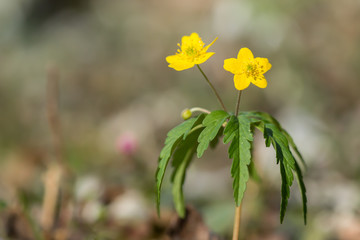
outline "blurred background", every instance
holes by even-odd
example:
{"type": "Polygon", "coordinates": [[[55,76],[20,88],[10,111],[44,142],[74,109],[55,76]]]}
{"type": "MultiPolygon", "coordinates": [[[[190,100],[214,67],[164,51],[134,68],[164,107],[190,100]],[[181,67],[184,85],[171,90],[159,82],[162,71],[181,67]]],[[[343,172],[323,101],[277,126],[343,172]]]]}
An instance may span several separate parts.
{"type": "MultiPolygon", "coordinates": [[[[184,108],[198,106],[213,110],[221,109],[216,99],[196,68],[178,72],[167,67],[165,57],[175,53],[182,36],[196,31],[207,45],[216,37],[220,38],[209,50],[217,53],[201,66],[218,90],[228,108],[234,110],[237,93],[233,84],[233,75],[223,70],[223,60],[237,55],[240,48],[249,47],[256,56],[268,58],[273,68],[267,73],[268,87],[264,90],[252,86],[243,93],[241,110],[265,111],[275,116],[294,138],[308,165],[308,170],[304,176],[308,197],[308,225],[303,226],[301,198],[295,182],[293,188],[284,224],[279,224],[280,188],[280,176],[273,149],[266,149],[260,132],[255,140],[254,159],[263,182],[259,184],[250,180],[243,205],[241,232],[241,239],[345,239],[360,239],[360,97],[360,0],[305,0],[301,1],[231,0],[168,1],[152,0],[112,1],[90,0],[0,0],[0,239],[52,239],[43,235],[42,228],[52,233],[53,239],[167,239],[166,234],[176,218],[172,203],[171,187],[168,173],[163,187],[162,218],[157,218],[155,210],[154,181],[158,155],[163,145],[167,131],[182,121],[180,114],[184,108]],[[58,98],[59,104],[53,127],[48,119],[51,106],[58,98]],[[59,96],[49,90],[48,82],[54,79],[58,80],[59,96]],[[45,196],[56,196],[55,212],[51,212],[51,201],[45,196]],[[46,219],[44,212],[47,208],[56,221],[46,219]],[[60,195],[51,194],[51,190],[61,186],[60,195]],[[55,162],[60,162],[66,170],[62,174],[55,162]]],[[[231,161],[227,158],[226,147],[221,144],[215,149],[207,151],[202,159],[194,159],[188,173],[184,188],[186,201],[198,212],[209,231],[225,238],[231,236],[234,206],[230,173],[231,161]]]]}

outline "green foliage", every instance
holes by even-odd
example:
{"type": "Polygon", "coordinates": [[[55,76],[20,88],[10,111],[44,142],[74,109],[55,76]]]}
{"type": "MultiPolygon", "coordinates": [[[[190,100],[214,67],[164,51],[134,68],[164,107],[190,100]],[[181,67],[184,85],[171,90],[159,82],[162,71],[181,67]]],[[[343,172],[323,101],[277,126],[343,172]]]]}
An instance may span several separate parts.
{"type": "Polygon", "coordinates": [[[303,208],[303,213],[304,223],[306,226],[307,220],[307,202],[306,189],[305,184],[303,180],[303,177],[302,172],[297,162],[295,162],[295,168],[298,185],[299,185],[302,198],[303,208]]]}
{"type": "Polygon", "coordinates": [[[229,118],[229,114],[224,111],[220,110],[218,111],[214,111],[205,117],[203,124],[205,127],[199,136],[198,140],[199,144],[197,148],[197,154],[198,158],[202,157],[202,156],[204,152],[208,147],[210,142],[216,137],[224,122],[229,118]]]}
{"type": "Polygon", "coordinates": [[[246,184],[249,178],[249,174],[248,167],[251,161],[251,144],[253,140],[253,136],[250,128],[251,126],[249,119],[244,116],[240,115],[238,117],[234,116],[231,117],[224,131],[224,144],[231,142],[228,152],[229,154],[229,158],[233,159],[231,170],[231,174],[234,180],[233,181],[234,198],[237,206],[240,206],[244,193],[246,189],[246,184]]]}
{"type": "Polygon", "coordinates": [[[173,158],[172,165],[174,169],[172,175],[171,180],[173,184],[172,187],[172,191],[175,207],[180,217],[183,218],[185,217],[185,207],[182,187],[185,179],[186,170],[192,159],[197,148],[198,144],[196,140],[201,132],[201,129],[197,129],[187,136],[178,146],[173,154],[173,158]]]}
{"type": "Polygon", "coordinates": [[[252,118],[255,126],[264,134],[265,143],[268,148],[271,144],[275,150],[276,154],[277,163],[280,164],[280,172],[282,181],[281,190],[281,194],[282,198],[280,208],[280,222],[282,223],[285,215],[286,209],[290,195],[290,188],[292,184],[294,178],[293,171],[295,171],[300,190],[302,196],[303,206],[304,224],[306,224],[307,207],[307,203],[306,190],[301,170],[298,163],[294,157],[291,151],[289,146],[293,147],[294,151],[296,152],[302,163],[305,163],[293,140],[289,134],[282,128],[278,121],[268,114],[260,112],[248,112],[243,114],[247,116],[247,117],[252,118]]]}
{"type": "Polygon", "coordinates": [[[166,138],[164,147],[160,153],[157,172],[156,173],[157,195],[157,208],[159,213],[160,198],[161,188],[166,168],[171,157],[175,149],[186,137],[193,128],[198,127],[205,115],[200,115],[196,118],[192,118],[185,121],[168,132],[167,138],[166,138]]]}
{"type": "Polygon", "coordinates": [[[279,130],[275,125],[271,124],[264,124],[264,137],[266,141],[271,143],[276,152],[277,163],[280,163],[280,170],[282,181],[281,191],[282,195],[281,205],[280,212],[280,222],[283,222],[284,217],[286,209],[290,195],[290,187],[292,184],[294,177],[292,171],[295,170],[295,159],[290,151],[286,137],[279,130]]]}
{"type": "Polygon", "coordinates": [[[180,217],[184,217],[185,213],[185,207],[182,187],[185,179],[186,171],[195,153],[200,157],[209,146],[213,147],[217,144],[220,137],[224,136],[223,141],[225,144],[230,143],[228,151],[229,156],[232,160],[231,173],[233,180],[234,199],[237,206],[241,204],[249,177],[250,176],[255,180],[259,182],[260,178],[257,173],[252,158],[252,147],[254,128],[259,129],[263,134],[267,148],[271,146],[275,149],[277,162],[280,167],[280,173],[282,181],[281,189],[280,222],[283,222],[290,195],[290,188],[293,182],[295,173],[302,197],[303,205],[304,223],[306,224],[307,205],[306,190],[301,169],[299,163],[292,153],[290,147],[294,150],[302,165],[305,167],[304,161],[298,149],[290,135],[283,129],[277,120],[267,113],[257,112],[242,112],[237,116],[231,115],[223,111],[214,111],[207,115],[201,114],[196,118],[192,118],[187,120],[170,131],[165,141],[165,145],[160,154],[158,170],[156,174],[157,188],[157,206],[159,212],[160,196],[160,191],[166,168],[171,157],[173,158],[172,164],[173,170],[171,180],[173,184],[172,191],[175,207],[180,217]]]}
{"type": "Polygon", "coordinates": [[[262,112],[244,112],[243,114],[247,115],[248,117],[252,118],[252,121],[257,121],[253,119],[258,119],[262,121],[264,123],[270,123],[276,126],[282,133],[286,138],[292,148],[297,155],[302,164],[305,169],[306,167],[306,166],[305,162],[294,141],[290,135],[286,130],[282,128],[279,122],[273,117],[270,114],[262,112]]]}

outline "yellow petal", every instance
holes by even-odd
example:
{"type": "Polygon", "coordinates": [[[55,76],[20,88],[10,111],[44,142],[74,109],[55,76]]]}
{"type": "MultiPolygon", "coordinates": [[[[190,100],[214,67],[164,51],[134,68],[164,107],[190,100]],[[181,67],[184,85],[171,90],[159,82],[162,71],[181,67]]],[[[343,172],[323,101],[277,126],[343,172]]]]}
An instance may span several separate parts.
{"type": "Polygon", "coordinates": [[[168,65],[168,67],[175,69],[176,71],[180,71],[188,69],[193,67],[195,64],[191,62],[181,61],[177,61],[179,62],[175,62],[168,65]]]}
{"type": "Polygon", "coordinates": [[[193,33],[189,36],[183,36],[182,39],[181,49],[182,51],[186,51],[187,48],[192,47],[196,47],[196,49],[201,50],[204,45],[203,41],[201,39],[197,33],[193,33]]]}
{"type": "Polygon", "coordinates": [[[183,48],[190,45],[191,41],[191,40],[190,36],[183,36],[181,42],[181,48],[183,51],[183,48]]]}
{"type": "Polygon", "coordinates": [[[260,88],[266,88],[267,86],[267,82],[264,76],[262,75],[260,76],[259,76],[251,80],[251,82],[255,85],[260,88]]]}
{"type": "Polygon", "coordinates": [[[211,43],[204,48],[204,51],[207,51],[210,46],[214,44],[212,43],[215,43],[218,38],[217,36],[211,43]]]}
{"type": "Polygon", "coordinates": [[[190,36],[191,39],[195,41],[196,39],[196,41],[200,40],[201,42],[201,39],[197,33],[193,32],[190,36]]]}
{"type": "Polygon", "coordinates": [[[255,58],[255,61],[258,66],[257,69],[259,69],[260,73],[262,74],[266,72],[271,69],[272,65],[269,62],[267,58],[262,58],[259,57],[255,58]]]}
{"type": "Polygon", "coordinates": [[[181,61],[181,57],[178,55],[171,55],[166,57],[166,61],[170,64],[178,61],[181,61]]]}
{"type": "Polygon", "coordinates": [[[181,55],[177,54],[178,55],[173,55],[166,57],[166,61],[169,63],[168,67],[172,68],[178,71],[181,71],[190,68],[194,66],[194,63],[184,60],[184,59],[181,55]]]}
{"type": "Polygon", "coordinates": [[[250,79],[245,76],[247,75],[243,74],[238,74],[240,75],[234,75],[234,80],[235,88],[238,90],[243,90],[247,88],[248,87],[250,83],[250,79]]]}
{"type": "Polygon", "coordinates": [[[182,50],[179,52],[185,52],[187,48],[189,48],[190,45],[191,47],[191,40],[189,36],[183,36],[181,42],[180,50],[182,50]]]}
{"type": "Polygon", "coordinates": [[[196,64],[200,64],[204,62],[210,58],[211,56],[215,54],[214,52],[210,52],[208,53],[202,54],[199,58],[195,59],[194,63],[196,64]]]}
{"type": "Polygon", "coordinates": [[[254,59],[254,57],[250,49],[246,48],[241,48],[238,54],[237,58],[242,62],[248,62],[254,59]]]}
{"type": "Polygon", "coordinates": [[[224,60],[224,64],[223,66],[225,70],[230,72],[234,74],[240,74],[241,70],[240,67],[241,67],[238,60],[234,58],[228,58],[230,59],[226,59],[224,60]]]}

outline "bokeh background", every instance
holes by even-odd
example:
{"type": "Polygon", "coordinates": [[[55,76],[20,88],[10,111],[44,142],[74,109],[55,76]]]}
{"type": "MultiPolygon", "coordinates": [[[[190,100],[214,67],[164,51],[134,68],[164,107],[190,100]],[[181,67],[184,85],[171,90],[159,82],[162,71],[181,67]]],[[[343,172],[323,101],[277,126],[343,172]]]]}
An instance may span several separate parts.
{"type": "MultiPolygon", "coordinates": [[[[269,84],[265,90],[251,86],[242,96],[241,110],[255,110],[268,112],[277,118],[293,137],[308,164],[308,169],[304,176],[308,195],[308,223],[306,227],[302,224],[300,195],[295,182],[284,223],[279,224],[280,178],[273,150],[266,149],[259,133],[255,140],[254,157],[262,183],[249,182],[243,206],[241,233],[242,239],[360,239],[360,97],[360,0],[310,0],[296,1],[274,0],[193,0],[171,1],[149,0],[145,1],[59,0],[0,0],[0,182],[1,216],[0,239],[41,239],[41,216],[44,194],[44,183],[55,154],[47,113],[47,82],[52,71],[59,79],[59,117],[61,124],[63,163],[72,175],[62,178],[62,196],[66,196],[58,217],[58,239],[167,239],[165,234],[174,216],[170,183],[164,183],[162,203],[162,218],[158,219],[155,212],[154,181],[158,155],[163,144],[167,131],[182,121],[180,114],[184,108],[198,106],[213,110],[220,109],[216,99],[196,68],[180,72],[168,68],[164,57],[175,53],[182,36],[196,31],[208,45],[216,36],[217,41],[210,49],[217,53],[201,66],[218,90],[228,108],[233,110],[237,94],[232,81],[232,75],[222,69],[223,59],[235,57],[241,47],[251,48],[255,56],[267,57],[272,64],[272,68],[266,75],[269,84]]],[[[189,170],[185,185],[185,198],[201,215],[206,225],[213,232],[224,237],[231,236],[234,206],[231,186],[230,165],[225,146],[219,145],[216,150],[207,151],[202,159],[195,159],[189,170]]]]}

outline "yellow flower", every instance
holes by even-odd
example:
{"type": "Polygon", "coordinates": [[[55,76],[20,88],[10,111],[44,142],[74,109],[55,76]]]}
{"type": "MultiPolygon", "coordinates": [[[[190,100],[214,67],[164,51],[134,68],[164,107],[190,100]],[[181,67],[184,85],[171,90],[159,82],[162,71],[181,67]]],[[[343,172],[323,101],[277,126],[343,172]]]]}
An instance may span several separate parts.
{"type": "Polygon", "coordinates": [[[175,55],[173,55],[166,57],[166,61],[170,64],[168,66],[178,71],[180,71],[191,68],[196,64],[200,64],[204,62],[212,56],[215,52],[206,52],[211,45],[217,40],[217,38],[212,42],[208,46],[204,47],[204,43],[201,39],[197,33],[193,33],[189,36],[183,36],[182,38],[181,47],[179,43],[178,45],[180,48],[175,55]]]}
{"type": "Polygon", "coordinates": [[[269,62],[267,58],[258,58],[260,57],[254,58],[252,52],[247,48],[241,48],[238,54],[237,59],[233,58],[226,59],[224,62],[224,69],[234,74],[234,80],[235,88],[239,90],[246,89],[250,84],[250,82],[260,88],[266,88],[267,82],[263,74],[269,70],[272,66],[269,62]]]}

